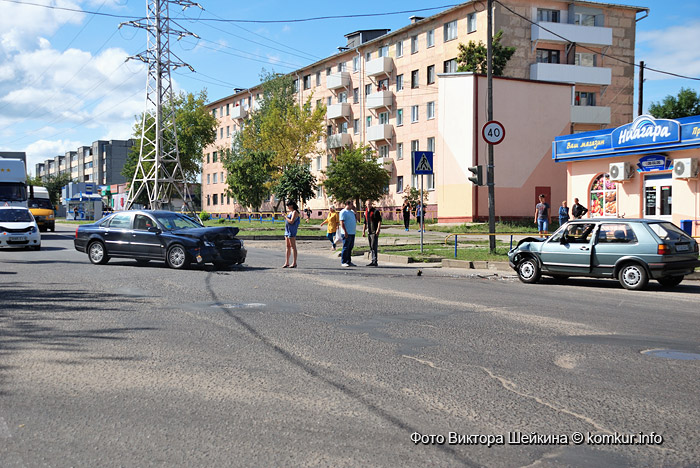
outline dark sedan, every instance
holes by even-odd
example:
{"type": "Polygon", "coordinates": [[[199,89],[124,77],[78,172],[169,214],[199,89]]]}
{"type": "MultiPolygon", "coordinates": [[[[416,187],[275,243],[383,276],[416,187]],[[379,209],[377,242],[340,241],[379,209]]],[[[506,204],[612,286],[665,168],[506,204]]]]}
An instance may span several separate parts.
{"type": "Polygon", "coordinates": [[[92,224],[78,226],[73,244],[77,250],[88,254],[90,261],[95,264],[106,264],[111,257],[132,258],[141,263],[146,263],[151,260],[165,261],[168,266],[177,269],[185,268],[194,262],[198,264],[212,263],[218,266],[227,266],[245,263],[247,252],[243,245],[243,241],[235,237],[239,230],[235,227],[204,227],[185,215],[167,211],[124,211],[111,214],[92,224]]]}

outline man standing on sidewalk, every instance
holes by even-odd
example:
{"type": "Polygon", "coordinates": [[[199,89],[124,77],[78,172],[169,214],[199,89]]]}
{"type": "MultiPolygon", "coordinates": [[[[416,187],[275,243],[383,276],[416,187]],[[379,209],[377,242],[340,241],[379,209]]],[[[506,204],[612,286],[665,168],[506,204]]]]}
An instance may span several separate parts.
{"type": "Polygon", "coordinates": [[[343,245],[341,255],[341,265],[344,267],[356,266],[351,261],[351,256],[356,234],[356,217],[352,200],[348,200],[346,203],[346,207],[340,213],[340,225],[342,229],[342,233],[343,245]]]}
{"type": "Polygon", "coordinates": [[[371,200],[366,200],[366,209],[364,215],[363,238],[367,232],[368,237],[371,261],[367,266],[371,266],[375,267],[378,266],[378,237],[380,232],[382,220],[381,212],[378,209],[374,208],[371,200]]]}

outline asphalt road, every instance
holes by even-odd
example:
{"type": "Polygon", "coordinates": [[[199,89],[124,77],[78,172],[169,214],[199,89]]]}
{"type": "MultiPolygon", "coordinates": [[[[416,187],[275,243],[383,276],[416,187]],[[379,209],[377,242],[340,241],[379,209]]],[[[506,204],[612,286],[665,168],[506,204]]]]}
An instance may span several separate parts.
{"type": "Polygon", "coordinates": [[[323,242],[303,243],[297,270],[282,269],[282,245],[248,242],[249,257],[245,268],[221,272],[210,268],[173,271],[158,263],[140,267],[133,261],[114,260],[96,267],[72,247],[72,229],[44,235],[42,252],[0,250],[0,467],[294,466],[454,466],[535,467],[700,466],[700,394],[697,389],[700,367],[700,358],[700,282],[687,282],[669,292],[652,283],[648,292],[625,291],[614,281],[581,279],[525,285],[515,279],[450,270],[399,266],[342,268],[323,242]],[[669,359],[645,350],[676,350],[669,359]]]}

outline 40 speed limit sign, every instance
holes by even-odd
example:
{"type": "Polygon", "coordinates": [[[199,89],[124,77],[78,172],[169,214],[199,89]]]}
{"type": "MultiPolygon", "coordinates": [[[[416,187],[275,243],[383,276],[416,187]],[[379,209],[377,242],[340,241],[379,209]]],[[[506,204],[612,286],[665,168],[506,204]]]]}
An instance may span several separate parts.
{"type": "Polygon", "coordinates": [[[495,121],[490,121],[485,124],[482,129],[482,136],[485,141],[490,144],[496,145],[502,142],[505,136],[505,129],[503,125],[499,122],[494,120],[495,121]]]}

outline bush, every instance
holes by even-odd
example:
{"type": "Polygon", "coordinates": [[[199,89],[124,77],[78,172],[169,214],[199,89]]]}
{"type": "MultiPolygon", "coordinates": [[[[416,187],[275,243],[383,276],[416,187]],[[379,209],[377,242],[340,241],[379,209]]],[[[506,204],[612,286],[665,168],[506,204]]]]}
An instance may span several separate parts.
{"type": "Polygon", "coordinates": [[[211,215],[205,211],[202,211],[199,216],[201,221],[207,221],[211,219],[211,215]]]}

